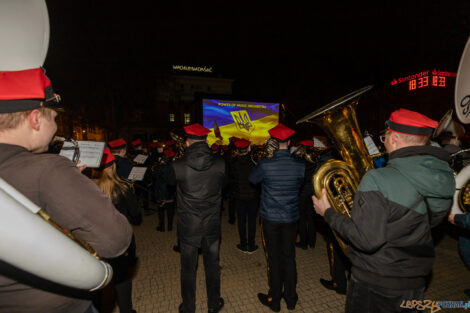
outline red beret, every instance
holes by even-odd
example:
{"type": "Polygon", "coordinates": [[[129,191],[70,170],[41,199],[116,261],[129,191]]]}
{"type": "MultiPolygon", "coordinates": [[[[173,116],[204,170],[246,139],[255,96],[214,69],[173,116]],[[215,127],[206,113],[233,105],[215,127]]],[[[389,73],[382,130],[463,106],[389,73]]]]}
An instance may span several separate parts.
{"type": "Polygon", "coordinates": [[[249,141],[244,139],[240,139],[236,141],[234,142],[236,143],[234,143],[237,148],[239,148],[243,149],[249,146],[252,143],[249,141]]]}
{"type": "Polygon", "coordinates": [[[278,124],[278,125],[268,131],[271,136],[271,137],[284,141],[286,140],[295,133],[295,131],[287,127],[281,123],[278,124]]]}
{"type": "Polygon", "coordinates": [[[314,146],[314,142],[311,140],[303,140],[298,144],[305,146],[312,147],[314,146]]]}
{"type": "Polygon", "coordinates": [[[172,148],[169,148],[164,150],[164,155],[165,155],[171,158],[171,157],[175,156],[175,153],[172,148]]]}
{"type": "Polygon", "coordinates": [[[234,136],[233,136],[229,138],[229,142],[235,142],[239,140],[239,138],[234,136]]]}
{"type": "Polygon", "coordinates": [[[19,71],[0,71],[0,113],[11,113],[32,110],[42,106],[49,107],[61,108],[59,105],[60,97],[54,93],[50,81],[44,73],[43,69],[39,68],[38,68],[19,71]]]}
{"type": "Polygon", "coordinates": [[[109,147],[112,149],[118,149],[126,146],[126,141],[124,139],[121,138],[108,142],[109,147]]]}
{"type": "Polygon", "coordinates": [[[187,134],[188,138],[203,139],[200,137],[203,137],[207,135],[207,134],[211,132],[210,130],[197,123],[196,123],[184,127],[185,133],[187,134]]]}
{"type": "Polygon", "coordinates": [[[176,143],[172,140],[167,140],[169,141],[166,141],[165,145],[168,146],[174,145],[176,143]]]}
{"type": "Polygon", "coordinates": [[[431,119],[424,115],[417,112],[412,111],[405,109],[399,109],[399,110],[392,112],[388,121],[386,121],[386,126],[387,124],[389,130],[394,131],[401,133],[418,136],[427,136],[432,134],[434,129],[438,126],[438,122],[431,119]]]}
{"type": "Polygon", "coordinates": [[[115,158],[108,147],[105,147],[101,161],[101,163],[100,167],[104,169],[110,166],[114,163],[115,159],[115,158]]]}
{"type": "Polygon", "coordinates": [[[218,150],[218,145],[214,143],[214,144],[211,145],[211,149],[214,151],[218,150]]]}
{"type": "Polygon", "coordinates": [[[227,145],[223,145],[221,146],[223,151],[228,151],[229,147],[227,145]]]}
{"type": "Polygon", "coordinates": [[[133,147],[137,146],[142,145],[142,143],[140,139],[137,139],[131,142],[132,146],[135,146],[133,147]]]}

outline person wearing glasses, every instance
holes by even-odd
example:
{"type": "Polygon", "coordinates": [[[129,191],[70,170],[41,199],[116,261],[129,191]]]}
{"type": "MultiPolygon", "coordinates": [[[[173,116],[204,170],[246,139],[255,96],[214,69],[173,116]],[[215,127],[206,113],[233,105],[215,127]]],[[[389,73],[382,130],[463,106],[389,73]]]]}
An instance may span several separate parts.
{"type": "Polygon", "coordinates": [[[325,221],[349,243],[348,256],[352,264],[351,274],[346,301],[346,313],[401,312],[400,306],[403,301],[423,299],[426,279],[431,272],[435,254],[431,230],[445,219],[455,191],[455,183],[453,172],[448,163],[450,156],[448,152],[441,148],[427,145],[431,134],[438,123],[422,114],[403,108],[393,112],[386,123],[387,127],[384,140],[386,150],[389,154],[389,161],[386,167],[369,171],[363,177],[356,192],[351,217],[336,213],[331,207],[325,191],[320,199],[313,197],[315,211],[324,217],[325,221]]]}

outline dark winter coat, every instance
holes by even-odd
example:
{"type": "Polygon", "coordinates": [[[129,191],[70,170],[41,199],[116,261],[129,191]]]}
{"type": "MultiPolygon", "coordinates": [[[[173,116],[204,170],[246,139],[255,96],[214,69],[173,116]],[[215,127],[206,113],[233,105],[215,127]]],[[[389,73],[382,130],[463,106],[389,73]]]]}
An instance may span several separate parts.
{"type": "Polygon", "coordinates": [[[230,165],[230,186],[233,190],[234,198],[245,200],[258,199],[258,190],[254,185],[249,182],[249,176],[255,165],[251,160],[251,158],[249,154],[233,159],[230,165]]]}
{"type": "Polygon", "coordinates": [[[348,255],[352,263],[352,274],[358,279],[382,287],[396,289],[409,289],[420,288],[425,285],[425,278],[431,271],[434,260],[434,246],[431,234],[431,228],[438,225],[445,217],[451,204],[455,188],[455,182],[452,169],[448,166],[449,154],[442,149],[430,146],[415,146],[400,149],[391,153],[386,167],[367,172],[361,181],[354,199],[351,218],[337,213],[332,209],[327,209],[324,216],[329,225],[335,230],[349,243],[348,255]]]}
{"type": "Polygon", "coordinates": [[[293,157],[287,149],[283,149],[275,152],[274,157],[261,160],[251,173],[249,177],[250,182],[254,184],[262,184],[260,211],[260,216],[267,221],[274,223],[290,223],[298,221],[300,216],[299,207],[299,192],[304,180],[305,168],[303,161],[293,157]]]}
{"type": "Polygon", "coordinates": [[[202,239],[205,238],[209,241],[215,240],[220,237],[220,221],[221,195],[222,189],[225,183],[225,162],[221,157],[213,154],[206,142],[196,142],[187,148],[183,157],[171,164],[171,171],[168,178],[168,184],[177,186],[178,234],[181,242],[200,248],[202,239]]]}
{"type": "Polygon", "coordinates": [[[304,181],[301,190],[301,196],[310,196],[314,194],[313,180],[313,176],[317,167],[316,164],[306,161],[304,161],[305,165],[305,170],[304,181]]]}
{"type": "Polygon", "coordinates": [[[174,187],[168,186],[167,181],[168,183],[168,177],[170,173],[170,164],[159,164],[155,169],[153,173],[154,184],[153,184],[155,199],[159,201],[162,200],[174,200],[175,196],[174,187]]]}
{"type": "Polygon", "coordinates": [[[137,197],[132,189],[128,189],[123,193],[119,193],[116,199],[112,201],[117,210],[126,217],[131,224],[136,225],[141,223],[142,216],[142,212],[137,197]]]}
{"type": "Polygon", "coordinates": [[[131,162],[126,158],[121,157],[117,155],[114,155],[116,164],[116,171],[118,175],[121,179],[128,180],[129,175],[133,167],[131,162]]]}

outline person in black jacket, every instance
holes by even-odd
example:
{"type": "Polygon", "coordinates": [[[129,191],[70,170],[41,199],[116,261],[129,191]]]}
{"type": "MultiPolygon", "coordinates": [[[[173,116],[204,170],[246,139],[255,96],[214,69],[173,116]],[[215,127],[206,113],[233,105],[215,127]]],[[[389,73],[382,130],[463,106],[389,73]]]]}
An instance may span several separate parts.
{"type": "MultiPolygon", "coordinates": [[[[347,272],[350,272],[351,265],[349,260],[341,248],[333,232],[326,222],[321,218],[319,221],[320,227],[325,225],[323,234],[326,244],[328,258],[330,270],[331,279],[329,280],[320,277],[320,283],[327,289],[335,291],[339,294],[344,295],[346,294],[348,278],[347,272]]],[[[331,159],[335,159],[339,158],[336,150],[331,147],[323,150],[314,170],[314,174],[319,170],[324,163],[331,159]]]]}
{"type": "MultiPolygon", "coordinates": [[[[305,250],[309,247],[314,248],[316,243],[316,231],[314,221],[314,210],[311,209],[313,205],[311,196],[313,195],[313,185],[312,178],[315,171],[316,164],[310,162],[304,159],[305,167],[305,173],[304,182],[301,189],[300,196],[300,209],[299,232],[299,242],[296,243],[296,246],[305,250]]],[[[308,147],[313,147],[314,143],[312,140],[302,140],[299,144],[308,147]]]]}
{"type": "Polygon", "coordinates": [[[299,192],[304,179],[305,167],[303,161],[293,158],[288,149],[290,138],[295,132],[282,124],[278,125],[269,131],[271,136],[279,141],[279,150],[275,152],[273,157],[261,160],[250,174],[249,179],[254,184],[261,183],[262,187],[260,213],[262,220],[262,226],[261,231],[264,236],[265,248],[268,257],[269,289],[268,294],[259,293],[258,298],[261,303],[277,313],[280,309],[280,301],[283,293],[288,310],[294,310],[298,299],[296,291],[297,277],[295,258],[295,242],[297,235],[297,224],[300,216],[299,209],[299,192]],[[281,291],[284,286],[284,292],[281,291]]]}
{"type": "Polygon", "coordinates": [[[128,178],[133,166],[131,162],[126,158],[127,148],[127,144],[125,140],[121,138],[108,142],[109,147],[111,152],[115,158],[116,169],[117,173],[122,180],[128,180],[128,178]]]}
{"type": "MultiPolygon", "coordinates": [[[[103,154],[101,166],[96,172],[96,177],[95,182],[103,193],[110,198],[118,211],[125,216],[131,224],[135,223],[141,213],[138,201],[129,183],[119,178],[116,171],[116,166],[115,159],[108,148],[106,147],[103,154]]],[[[132,299],[132,270],[137,261],[136,252],[135,237],[132,235],[132,240],[130,245],[126,252],[119,257],[108,260],[113,269],[113,283],[116,294],[116,298],[120,313],[137,313],[133,310],[132,299]]],[[[101,297],[101,292],[98,292],[98,297],[101,297]]],[[[102,301],[97,299],[98,303],[102,301]]]]}
{"type": "Polygon", "coordinates": [[[198,248],[202,248],[206,278],[206,283],[208,299],[208,312],[218,312],[223,306],[224,302],[220,295],[220,270],[219,263],[220,225],[220,208],[222,188],[225,183],[225,161],[220,157],[212,154],[206,141],[207,135],[210,131],[199,124],[194,124],[184,127],[187,138],[186,142],[187,148],[183,157],[172,163],[168,179],[168,184],[177,186],[178,228],[178,235],[180,243],[181,265],[181,284],[182,302],[179,307],[179,313],[195,313],[196,275],[198,256],[198,248]]]}
{"type": "Polygon", "coordinates": [[[236,245],[239,250],[245,253],[254,253],[259,247],[255,245],[256,221],[258,210],[258,193],[256,187],[251,184],[248,179],[250,172],[255,166],[250,157],[249,150],[250,141],[242,139],[235,142],[238,152],[237,151],[238,156],[233,159],[230,166],[231,179],[230,180],[232,183],[231,187],[235,196],[235,206],[237,214],[238,230],[240,238],[240,243],[236,245]],[[248,240],[247,237],[247,216],[248,218],[248,240]]]}
{"type": "Polygon", "coordinates": [[[158,165],[153,172],[154,184],[154,189],[155,197],[158,206],[158,210],[159,224],[156,229],[159,231],[164,232],[165,230],[165,211],[167,215],[167,230],[171,232],[173,225],[173,219],[175,207],[175,194],[174,189],[167,185],[170,163],[175,154],[172,148],[169,148],[164,151],[164,155],[161,159],[158,165]]]}

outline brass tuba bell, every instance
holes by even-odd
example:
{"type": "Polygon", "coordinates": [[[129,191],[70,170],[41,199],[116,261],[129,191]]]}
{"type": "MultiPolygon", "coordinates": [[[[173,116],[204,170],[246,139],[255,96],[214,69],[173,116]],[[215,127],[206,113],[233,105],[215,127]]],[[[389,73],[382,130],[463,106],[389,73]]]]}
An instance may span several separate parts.
{"type": "MultiPolygon", "coordinates": [[[[355,109],[357,105],[359,96],[370,90],[374,86],[366,86],[332,102],[297,121],[297,124],[307,121],[312,121],[323,129],[333,142],[340,154],[343,160],[330,160],[323,164],[316,173],[313,178],[313,183],[316,197],[321,198],[323,189],[326,189],[328,199],[333,209],[338,213],[351,217],[351,210],[353,205],[354,195],[362,177],[367,171],[373,168],[373,164],[366,149],[361,132],[358,125],[355,109]]],[[[335,231],[334,233],[343,251],[347,252],[347,245],[335,231]]]]}

